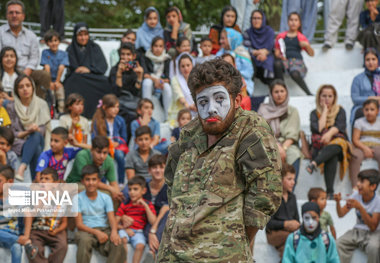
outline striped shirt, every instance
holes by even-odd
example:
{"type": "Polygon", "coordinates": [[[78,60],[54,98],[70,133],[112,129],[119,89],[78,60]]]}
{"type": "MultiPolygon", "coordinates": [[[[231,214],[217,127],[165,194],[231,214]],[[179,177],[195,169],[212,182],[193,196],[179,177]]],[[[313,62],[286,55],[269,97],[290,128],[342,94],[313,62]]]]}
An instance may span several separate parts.
{"type": "MultiPolygon", "coordinates": [[[[147,223],[147,219],[146,212],[144,206],[139,204],[137,205],[132,204],[132,201],[130,201],[126,204],[121,204],[116,213],[116,216],[121,216],[126,215],[130,217],[134,220],[132,225],[129,228],[137,230],[144,229],[144,228],[147,223]]],[[[155,208],[151,202],[144,199],[144,200],[148,205],[153,214],[156,214],[155,208]]]]}

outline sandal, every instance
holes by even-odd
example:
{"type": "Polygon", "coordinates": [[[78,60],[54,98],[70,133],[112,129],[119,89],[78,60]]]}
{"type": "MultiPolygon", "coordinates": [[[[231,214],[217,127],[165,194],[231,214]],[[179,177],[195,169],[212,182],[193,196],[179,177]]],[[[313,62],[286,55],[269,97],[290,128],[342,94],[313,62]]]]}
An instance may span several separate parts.
{"type": "Polygon", "coordinates": [[[309,174],[312,174],[316,169],[316,167],[314,163],[312,162],[310,162],[306,169],[309,174]]]}
{"type": "Polygon", "coordinates": [[[38,247],[35,246],[31,243],[29,243],[24,245],[26,253],[29,259],[33,260],[37,255],[38,251],[38,247]]]}

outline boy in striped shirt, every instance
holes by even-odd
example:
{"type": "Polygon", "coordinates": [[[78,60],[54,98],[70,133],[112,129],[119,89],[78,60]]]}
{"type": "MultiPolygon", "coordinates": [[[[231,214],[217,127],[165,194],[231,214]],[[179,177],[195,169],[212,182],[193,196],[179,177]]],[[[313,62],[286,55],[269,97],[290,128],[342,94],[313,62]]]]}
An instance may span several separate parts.
{"type": "Polygon", "coordinates": [[[146,241],[143,230],[147,223],[154,224],[156,220],[156,213],[153,204],[149,201],[143,199],[143,196],[146,192],[146,182],[143,176],[136,176],[129,180],[128,179],[129,201],[125,204],[121,204],[116,213],[116,219],[120,229],[119,234],[123,241],[126,252],[127,252],[127,243],[129,242],[135,250],[133,257],[133,262],[140,262],[145,247],[146,241]]]}

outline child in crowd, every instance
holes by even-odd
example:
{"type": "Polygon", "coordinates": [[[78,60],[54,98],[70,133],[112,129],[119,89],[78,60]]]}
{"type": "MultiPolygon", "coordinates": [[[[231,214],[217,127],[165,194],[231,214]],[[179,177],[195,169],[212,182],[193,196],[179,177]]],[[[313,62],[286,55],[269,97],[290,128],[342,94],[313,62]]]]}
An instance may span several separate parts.
{"type": "Polygon", "coordinates": [[[64,99],[65,94],[63,85],[61,82],[61,78],[64,71],[65,67],[69,65],[68,53],[62,50],[59,50],[60,39],[60,35],[54,30],[50,30],[45,33],[44,38],[45,42],[50,49],[43,50],[41,58],[41,66],[43,66],[45,71],[49,72],[51,75],[51,80],[50,89],[52,90],[57,102],[58,110],[59,113],[63,113],[65,104],[64,99]]]}
{"type": "Polygon", "coordinates": [[[367,254],[368,262],[378,262],[380,255],[380,198],[375,192],[380,181],[380,176],[378,171],[373,169],[361,171],[358,175],[358,180],[357,185],[358,191],[354,191],[342,208],[340,204],[341,198],[341,193],[333,195],[336,202],[337,213],[339,217],[344,217],[351,209],[356,208],[357,222],[353,229],[348,231],[336,241],[339,255],[342,263],[350,263],[355,249],[360,248],[367,254]]]}
{"type": "Polygon", "coordinates": [[[101,184],[100,180],[99,169],[94,165],[85,165],[81,172],[81,181],[85,188],[85,191],[80,192],[77,197],[73,202],[73,207],[78,206],[78,215],[76,218],[76,226],[78,230],[75,234],[75,240],[78,247],[77,249],[76,262],[86,263],[90,263],[93,247],[101,254],[107,258],[107,263],[120,262],[124,262],[126,258],[126,252],[122,244],[120,237],[117,232],[117,225],[114,213],[113,204],[110,196],[98,190],[98,186],[101,184]]]}
{"type": "Polygon", "coordinates": [[[301,33],[302,29],[300,14],[293,12],[289,14],[288,19],[289,31],[282,32],[276,37],[275,46],[275,55],[276,59],[274,65],[275,78],[284,79],[284,72],[288,71],[291,77],[301,88],[307,95],[312,95],[307,85],[304,80],[307,70],[300,51],[305,50],[309,56],[314,56],[314,51],[306,37],[301,33]]]}
{"type": "Polygon", "coordinates": [[[139,263],[145,248],[146,241],[143,230],[147,223],[154,224],[157,218],[155,209],[152,203],[144,199],[143,196],[146,192],[146,182],[143,176],[136,176],[128,180],[129,202],[120,206],[116,213],[116,220],[119,225],[120,230],[119,231],[120,238],[122,238],[125,250],[127,251],[127,243],[131,243],[132,247],[134,248],[133,263],[139,263]],[[127,216],[133,218],[133,223],[130,225],[126,225],[122,223],[122,216],[127,216]]]}
{"type": "Polygon", "coordinates": [[[145,56],[145,61],[144,78],[142,86],[142,98],[152,99],[153,94],[159,99],[161,99],[161,102],[165,111],[165,120],[167,117],[168,112],[172,99],[172,91],[170,86],[169,73],[170,60],[170,56],[166,53],[164,45],[164,39],[158,35],[157,37],[153,38],[150,49],[146,51],[145,56]]]}
{"type": "Polygon", "coordinates": [[[19,163],[19,161],[17,155],[14,151],[11,150],[14,140],[14,135],[11,129],[10,129],[6,127],[0,127],[0,164],[6,165],[7,164],[11,166],[14,170],[18,167],[19,163]]]}
{"type": "Polygon", "coordinates": [[[178,75],[179,71],[179,59],[181,54],[184,53],[190,53],[191,49],[191,44],[189,39],[185,37],[182,37],[178,39],[176,43],[176,52],[175,56],[173,56],[171,61],[170,64],[170,69],[169,76],[171,80],[175,75],[178,75]]]}
{"type": "Polygon", "coordinates": [[[135,142],[138,147],[136,150],[131,150],[127,155],[125,161],[125,167],[128,180],[132,178],[136,175],[142,176],[146,179],[150,177],[148,171],[148,162],[149,158],[155,154],[159,154],[159,152],[151,148],[152,142],[152,136],[151,129],[147,126],[141,126],[136,129],[135,136],[135,142]]]}
{"type": "Polygon", "coordinates": [[[79,143],[87,143],[88,136],[89,132],[89,123],[87,119],[81,115],[84,109],[84,98],[80,94],[76,93],[71,93],[67,98],[65,102],[65,111],[68,113],[60,116],[59,122],[59,126],[66,128],[69,132],[69,137],[71,140],[71,137],[79,143]]]}
{"type": "Polygon", "coordinates": [[[362,46],[364,51],[365,50],[370,47],[375,48],[380,52],[379,44],[379,40],[377,34],[377,30],[376,26],[380,21],[380,7],[378,7],[378,0],[365,0],[366,9],[360,13],[360,31],[357,40],[362,46]]]}
{"type": "Polygon", "coordinates": [[[1,49],[0,56],[0,85],[3,89],[2,96],[4,99],[4,107],[9,101],[13,101],[14,99],[13,95],[14,83],[16,79],[20,74],[17,68],[17,63],[18,59],[16,51],[13,47],[6,46],[1,49]]]}
{"type": "Polygon", "coordinates": [[[314,202],[318,204],[320,211],[320,217],[319,221],[321,226],[321,229],[327,232],[329,231],[329,227],[331,233],[335,240],[336,238],[336,233],[333,220],[329,212],[323,210],[326,208],[327,200],[327,193],[323,189],[318,187],[319,188],[313,188],[309,189],[308,196],[309,203],[310,202],[314,202]]]}
{"type": "Polygon", "coordinates": [[[99,176],[102,181],[98,183],[97,188],[104,191],[109,192],[114,200],[123,201],[123,194],[121,193],[116,179],[115,168],[113,160],[109,155],[109,146],[110,146],[108,138],[104,136],[96,136],[92,141],[92,146],[91,150],[87,149],[82,150],[76,155],[72,170],[66,180],[67,183],[78,183],[78,191],[83,191],[84,187],[81,181],[81,176],[83,167],[87,165],[92,164],[99,168],[99,176]],[[103,183],[107,180],[109,184],[103,183]]]}
{"type": "Polygon", "coordinates": [[[183,109],[178,112],[177,121],[179,126],[173,129],[171,137],[171,141],[174,142],[178,140],[179,138],[181,129],[188,123],[190,122],[192,118],[190,110],[186,109],[183,109]]]}
{"type": "Polygon", "coordinates": [[[282,202],[278,210],[272,217],[268,223],[266,227],[266,234],[268,243],[275,247],[279,253],[281,258],[283,253],[286,240],[289,234],[295,231],[300,227],[296,196],[291,192],[295,184],[295,171],[294,167],[286,163],[283,163],[282,171],[281,171],[283,190],[282,202]]]}
{"type": "MultiPolygon", "coordinates": [[[[62,263],[66,255],[67,247],[67,237],[66,233],[67,221],[67,217],[62,216],[62,214],[54,217],[42,217],[26,218],[25,225],[25,235],[29,235],[33,244],[38,247],[38,252],[36,257],[30,260],[31,263],[49,262],[62,263]],[[45,246],[49,246],[51,250],[47,259],[45,257],[45,246]]],[[[59,181],[58,173],[55,169],[48,167],[43,170],[40,175],[40,184],[49,183],[58,183],[59,181]]]]}
{"type": "Polygon", "coordinates": [[[352,140],[354,147],[349,170],[352,187],[355,189],[357,184],[357,177],[359,173],[362,162],[365,158],[374,158],[380,166],[380,117],[378,117],[379,109],[379,104],[378,100],[372,99],[367,99],[363,104],[363,109],[364,117],[359,118],[355,121],[353,129],[352,140]]]}
{"type": "Polygon", "coordinates": [[[106,94],[102,99],[93,117],[92,126],[92,136],[93,138],[98,135],[106,136],[110,139],[111,146],[114,150],[114,157],[117,163],[118,167],[118,183],[123,185],[125,181],[124,164],[124,159],[126,154],[127,147],[126,149],[127,136],[126,125],[124,119],[118,115],[119,109],[119,102],[117,97],[113,94],[106,94]]]}
{"type": "MultiPolygon", "coordinates": [[[[4,100],[3,96],[0,96],[0,127],[9,127],[11,125],[11,121],[7,111],[3,105],[4,100]]],[[[0,94],[4,93],[4,91],[2,87],[0,85],[0,94]]]]}
{"type": "MultiPolygon", "coordinates": [[[[163,29],[160,22],[160,18],[158,10],[154,7],[151,6],[146,9],[144,13],[144,22],[138,29],[137,34],[136,45],[136,49],[140,49],[144,52],[148,51],[154,38],[159,37],[163,38],[163,29]]],[[[163,49],[164,47],[164,42],[163,44],[163,49]]]]}
{"type": "Polygon", "coordinates": [[[196,59],[196,64],[200,64],[213,59],[216,57],[215,55],[211,54],[212,48],[212,42],[210,38],[208,37],[203,37],[201,40],[200,44],[200,48],[202,52],[202,57],[198,56],[196,59]]]}
{"type": "MultiPolygon", "coordinates": [[[[122,39],[121,37],[120,47],[125,43],[131,43],[134,47],[137,37],[136,32],[131,29],[127,29],[123,34],[122,39]]],[[[110,64],[112,68],[114,66],[119,62],[120,58],[120,48],[118,49],[113,49],[110,53],[110,64]]],[[[137,59],[139,61],[140,61],[138,57],[137,59]]]]}
{"type": "Polygon", "coordinates": [[[166,140],[160,140],[160,123],[153,118],[152,117],[154,106],[152,101],[148,99],[141,99],[139,102],[136,110],[139,117],[131,123],[131,133],[133,139],[137,138],[135,133],[137,128],[143,126],[149,126],[152,133],[151,134],[152,139],[150,147],[166,155],[169,144],[166,140]]]}
{"type": "Polygon", "coordinates": [[[40,182],[40,173],[48,167],[50,167],[57,171],[59,181],[63,181],[67,166],[69,161],[73,160],[80,149],[76,149],[69,147],[65,147],[68,142],[68,132],[66,128],[61,127],[57,127],[51,132],[50,145],[51,149],[43,152],[39,157],[38,164],[36,170],[36,182],[40,182]]]}
{"type": "Polygon", "coordinates": [[[318,204],[314,202],[307,202],[302,207],[302,212],[303,222],[300,229],[290,234],[287,239],[286,242],[282,263],[293,263],[316,262],[340,263],[339,257],[337,251],[335,241],[330,234],[321,229],[320,222],[320,210],[318,204]]]}
{"type": "Polygon", "coordinates": [[[4,165],[0,164],[0,247],[2,247],[11,250],[12,263],[21,263],[22,255],[22,249],[21,245],[24,245],[26,253],[30,259],[34,259],[38,252],[38,248],[32,245],[29,235],[22,234],[23,223],[21,218],[9,217],[5,217],[3,213],[3,187],[5,183],[14,183],[14,170],[8,165],[4,165]]]}
{"type": "MultiPolygon", "coordinates": [[[[247,92],[247,86],[245,81],[243,77],[242,78],[243,85],[241,89],[242,98],[243,96],[241,103],[241,108],[245,110],[249,110],[250,111],[252,109],[251,104],[251,100],[247,92]]],[[[221,56],[222,59],[232,65],[236,68],[236,66],[235,59],[233,55],[228,53],[226,53],[221,56]]]]}
{"type": "Polygon", "coordinates": [[[177,40],[182,37],[186,37],[191,43],[189,53],[191,49],[191,51],[194,55],[197,53],[197,49],[190,25],[184,22],[183,23],[183,18],[181,12],[177,7],[173,6],[168,8],[165,13],[167,24],[164,30],[164,34],[165,46],[167,51],[170,56],[175,57],[175,48],[177,40]]]}

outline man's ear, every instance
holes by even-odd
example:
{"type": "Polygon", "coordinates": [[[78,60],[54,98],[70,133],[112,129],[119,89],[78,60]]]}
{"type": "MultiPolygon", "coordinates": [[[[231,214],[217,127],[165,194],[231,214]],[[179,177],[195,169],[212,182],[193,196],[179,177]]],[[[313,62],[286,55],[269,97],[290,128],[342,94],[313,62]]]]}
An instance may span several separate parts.
{"type": "Polygon", "coordinates": [[[241,93],[238,93],[235,99],[235,109],[239,108],[241,104],[242,100],[242,96],[241,93]]]}

